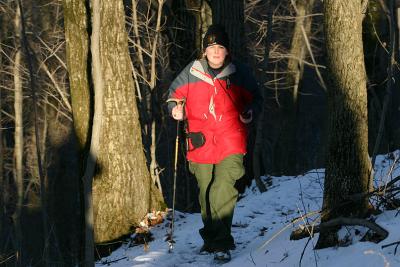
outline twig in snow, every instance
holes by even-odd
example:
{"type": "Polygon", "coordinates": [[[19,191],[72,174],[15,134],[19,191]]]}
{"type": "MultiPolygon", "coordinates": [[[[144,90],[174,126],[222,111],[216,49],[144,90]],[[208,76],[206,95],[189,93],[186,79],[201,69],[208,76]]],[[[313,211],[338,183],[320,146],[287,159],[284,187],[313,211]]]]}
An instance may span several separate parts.
{"type": "Polygon", "coordinates": [[[400,245],[400,241],[398,241],[384,245],[381,246],[382,249],[390,246],[396,245],[395,249],[394,254],[395,255],[397,251],[397,247],[400,245]]]}
{"type": "Polygon", "coordinates": [[[255,267],[256,265],[256,264],[250,251],[250,258],[251,260],[254,265],[255,267]]]}
{"type": "Polygon", "coordinates": [[[301,254],[301,256],[299,262],[299,267],[301,267],[302,258],[303,258],[305,251],[309,243],[312,238],[313,237],[309,237],[309,238],[306,243],[306,245],[305,245],[303,250],[301,254]]]}
{"type": "Polygon", "coordinates": [[[115,260],[109,261],[108,260],[100,262],[104,265],[111,265],[109,264],[114,263],[127,258],[126,256],[115,260]]]}

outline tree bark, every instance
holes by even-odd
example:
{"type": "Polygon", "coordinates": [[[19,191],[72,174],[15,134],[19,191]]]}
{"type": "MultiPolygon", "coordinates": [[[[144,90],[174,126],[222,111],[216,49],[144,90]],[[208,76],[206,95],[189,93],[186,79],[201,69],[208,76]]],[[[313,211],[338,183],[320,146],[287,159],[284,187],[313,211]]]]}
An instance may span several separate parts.
{"type": "Polygon", "coordinates": [[[83,178],[84,186],[84,199],[85,221],[85,267],[90,267],[94,266],[94,219],[93,196],[92,187],[95,174],[95,169],[99,151],[104,106],[103,98],[104,96],[104,84],[102,72],[102,65],[100,52],[101,14],[101,7],[100,0],[91,0],[91,16],[92,26],[91,45],[90,49],[92,57],[92,72],[94,92],[94,114],[92,128],[91,140],[89,153],[87,156],[85,173],[83,178]]]}
{"type": "Polygon", "coordinates": [[[92,114],[90,89],[89,86],[88,63],[88,56],[89,42],[87,28],[88,17],[85,1],[77,0],[63,0],[64,14],[65,31],[66,47],[66,55],[70,89],[71,95],[72,111],[74,122],[75,133],[81,150],[87,149],[89,137],[89,125],[92,114]]]}
{"type": "MultiPolygon", "coordinates": [[[[103,242],[118,238],[123,235],[129,233],[131,227],[137,224],[150,209],[159,209],[163,201],[161,195],[152,182],[147,168],[142,145],[141,132],[136,105],[128,47],[128,41],[125,29],[125,15],[122,2],[100,2],[100,19],[98,48],[100,63],[92,63],[100,68],[98,76],[102,79],[104,94],[102,101],[103,109],[101,116],[101,132],[97,131],[99,140],[98,149],[95,155],[88,155],[89,162],[95,163],[93,186],[93,226],[95,242],[103,242]]],[[[71,93],[75,127],[81,147],[87,144],[86,140],[91,137],[88,127],[91,116],[89,111],[92,104],[88,84],[86,66],[88,50],[87,27],[86,23],[87,17],[85,6],[81,1],[73,1],[65,0],[64,4],[66,11],[66,27],[68,66],[71,83],[71,93]]],[[[96,99],[94,105],[102,104],[96,99]]],[[[93,58],[96,49],[92,48],[93,58]]],[[[97,124],[94,120],[92,128],[97,124]]],[[[94,129],[92,134],[96,133],[94,129]]]]}
{"type": "MultiPolygon", "coordinates": [[[[329,76],[328,104],[329,124],[328,129],[329,135],[328,153],[326,161],[326,168],[322,217],[322,223],[341,216],[346,217],[362,217],[366,215],[368,206],[368,197],[363,197],[356,201],[347,201],[350,195],[367,192],[369,188],[369,175],[371,170],[368,152],[367,98],[366,83],[362,37],[362,20],[363,16],[362,1],[328,0],[324,2],[324,23],[326,39],[326,46],[328,57],[329,76]]],[[[316,248],[322,248],[337,244],[336,231],[322,229],[316,248]]]]}
{"type": "Polygon", "coordinates": [[[100,141],[96,172],[93,183],[94,229],[96,242],[105,242],[129,233],[131,226],[137,224],[150,209],[160,209],[163,198],[152,182],[147,168],[142,145],[141,132],[135,98],[128,47],[127,34],[125,30],[125,20],[122,2],[102,2],[100,6],[101,14],[100,41],[101,73],[104,84],[104,107],[102,119],[102,131],[100,135],[100,141]]]}
{"type": "Polygon", "coordinates": [[[81,236],[81,253],[80,258],[88,265],[92,266],[94,259],[94,247],[93,226],[90,228],[91,218],[86,215],[93,214],[93,211],[85,212],[92,207],[91,189],[92,180],[93,175],[89,178],[84,176],[85,165],[91,158],[89,154],[90,136],[91,129],[89,125],[92,121],[93,108],[93,103],[89,84],[90,74],[88,73],[89,65],[89,40],[88,25],[89,19],[88,8],[85,1],[75,0],[63,0],[64,14],[67,64],[71,98],[72,112],[74,123],[74,128],[80,152],[79,159],[81,163],[79,176],[84,178],[83,185],[83,210],[80,214],[86,219],[82,218],[84,230],[81,236]]]}

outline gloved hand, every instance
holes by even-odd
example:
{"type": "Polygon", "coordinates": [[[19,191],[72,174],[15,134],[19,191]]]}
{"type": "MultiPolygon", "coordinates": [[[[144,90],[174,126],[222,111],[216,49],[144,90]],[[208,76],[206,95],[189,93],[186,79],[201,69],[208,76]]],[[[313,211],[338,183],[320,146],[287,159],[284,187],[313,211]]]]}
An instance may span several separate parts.
{"type": "Polygon", "coordinates": [[[179,121],[183,120],[183,107],[182,103],[178,103],[172,110],[172,116],[175,120],[179,120],[179,121]]]}
{"type": "Polygon", "coordinates": [[[245,124],[249,124],[253,119],[253,113],[252,109],[249,109],[241,113],[239,117],[240,117],[240,121],[245,124]]]}

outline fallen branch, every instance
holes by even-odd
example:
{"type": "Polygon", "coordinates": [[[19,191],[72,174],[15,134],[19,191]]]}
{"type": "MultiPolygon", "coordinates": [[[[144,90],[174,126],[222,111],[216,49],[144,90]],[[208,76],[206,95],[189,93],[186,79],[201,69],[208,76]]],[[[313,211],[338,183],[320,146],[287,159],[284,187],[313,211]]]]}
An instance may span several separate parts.
{"type": "Polygon", "coordinates": [[[257,250],[263,249],[266,246],[273,240],[287,229],[291,226],[298,222],[298,221],[303,220],[305,219],[303,218],[309,217],[314,215],[319,214],[320,211],[315,211],[308,213],[300,217],[296,218],[295,218],[288,224],[282,228],[269,239],[263,243],[260,247],[257,248],[257,250]]]}
{"type": "Polygon", "coordinates": [[[124,257],[114,260],[109,260],[101,261],[101,264],[104,265],[111,265],[109,264],[114,263],[120,261],[124,259],[128,259],[127,258],[125,255],[124,257]]]}
{"type": "Polygon", "coordinates": [[[379,187],[372,191],[360,193],[357,193],[349,196],[347,200],[352,201],[356,201],[364,197],[369,197],[373,195],[378,193],[378,194],[383,191],[388,190],[387,188],[391,187],[393,185],[398,181],[400,180],[400,176],[397,176],[385,185],[383,185],[379,187]]]}
{"type": "Polygon", "coordinates": [[[320,231],[320,225],[302,225],[302,226],[292,231],[291,235],[290,236],[290,240],[299,240],[308,237],[313,237],[315,233],[319,233],[320,231]]]}
{"type": "Polygon", "coordinates": [[[366,227],[375,232],[379,236],[379,240],[383,240],[387,237],[389,233],[383,228],[374,222],[365,219],[355,218],[350,218],[341,217],[333,219],[327,222],[322,223],[319,225],[314,226],[310,225],[303,226],[303,228],[296,229],[291,233],[290,240],[298,240],[307,237],[311,236],[312,237],[314,233],[320,232],[321,228],[331,228],[339,226],[353,226],[357,225],[366,227]]]}

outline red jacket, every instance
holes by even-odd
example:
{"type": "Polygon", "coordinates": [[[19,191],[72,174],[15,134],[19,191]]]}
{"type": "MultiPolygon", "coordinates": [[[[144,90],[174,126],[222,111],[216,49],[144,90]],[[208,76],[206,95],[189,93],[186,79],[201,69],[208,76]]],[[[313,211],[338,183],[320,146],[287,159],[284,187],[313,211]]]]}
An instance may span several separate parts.
{"type": "MultiPolygon", "coordinates": [[[[262,103],[262,99],[257,85],[249,69],[237,63],[230,63],[225,66],[218,75],[214,78],[205,59],[201,59],[190,63],[174,80],[169,89],[169,98],[185,99],[185,114],[188,121],[188,132],[202,132],[205,137],[205,144],[198,148],[192,150],[192,146],[189,141],[189,149],[187,153],[187,159],[194,162],[216,164],[231,154],[246,154],[247,132],[246,126],[239,120],[239,114],[246,110],[253,109],[253,115],[259,112],[262,103]]],[[[175,105],[170,105],[170,110],[175,105]]]]}

